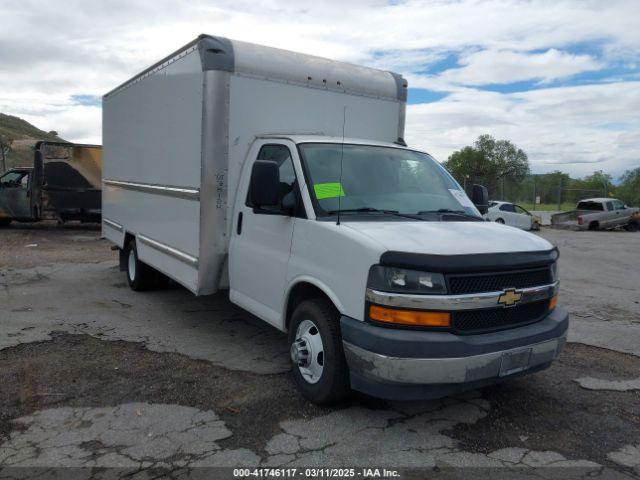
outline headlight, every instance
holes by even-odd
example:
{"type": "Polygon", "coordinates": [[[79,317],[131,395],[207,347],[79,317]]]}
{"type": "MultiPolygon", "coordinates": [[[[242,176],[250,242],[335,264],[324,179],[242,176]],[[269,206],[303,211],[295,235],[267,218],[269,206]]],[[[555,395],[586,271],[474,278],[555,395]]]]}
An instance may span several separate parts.
{"type": "Polygon", "coordinates": [[[557,261],[551,265],[551,278],[552,282],[555,282],[559,280],[558,268],[557,261]]]}
{"type": "Polygon", "coordinates": [[[399,268],[374,265],[370,270],[368,280],[368,287],[375,290],[411,294],[446,294],[446,286],[443,274],[403,269],[399,268]]]}

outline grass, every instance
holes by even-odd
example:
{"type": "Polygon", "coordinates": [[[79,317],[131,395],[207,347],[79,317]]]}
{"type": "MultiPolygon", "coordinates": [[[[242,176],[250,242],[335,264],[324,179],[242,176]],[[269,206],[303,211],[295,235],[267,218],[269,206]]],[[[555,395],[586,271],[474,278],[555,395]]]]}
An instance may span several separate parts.
{"type": "MultiPolygon", "coordinates": [[[[540,204],[534,205],[530,203],[519,203],[517,204],[530,211],[558,211],[558,205],[554,203],[555,204],[540,204]]],[[[575,209],[575,203],[562,203],[560,207],[560,211],[569,211],[575,209]]]]}
{"type": "Polygon", "coordinates": [[[43,140],[60,141],[60,138],[47,132],[41,130],[24,120],[18,117],[13,116],[0,113],[0,134],[1,134],[13,139],[28,138],[33,138],[43,140]]]}
{"type": "MultiPolygon", "coordinates": [[[[33,162],[33,147],[38,140],[63,141],[59,137],[39,129],[21,118],[0,113],[0,136],[14,140],[30,140],[26,144],[14,142],[12,148],[7,155],[6,164],[7,169],[19,166],[31,166],[33,162]]],[[[0,170],[2,170],[1,158],[0,160],[0,170]]]]}

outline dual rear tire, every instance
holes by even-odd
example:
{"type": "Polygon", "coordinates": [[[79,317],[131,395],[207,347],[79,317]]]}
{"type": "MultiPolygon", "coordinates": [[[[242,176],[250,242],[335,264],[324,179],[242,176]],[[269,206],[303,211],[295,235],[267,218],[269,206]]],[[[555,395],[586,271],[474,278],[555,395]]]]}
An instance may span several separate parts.
{"type": "Polygon", "coordinates": [[[126,266],[127,281],[131,289],[135,291],[145,291],[157,289],[165,287],[168,282],[168,278],[163,274],[143,262],[139,260],[136,241],[132,239],[127,244],[124,251],[126,266]]]}

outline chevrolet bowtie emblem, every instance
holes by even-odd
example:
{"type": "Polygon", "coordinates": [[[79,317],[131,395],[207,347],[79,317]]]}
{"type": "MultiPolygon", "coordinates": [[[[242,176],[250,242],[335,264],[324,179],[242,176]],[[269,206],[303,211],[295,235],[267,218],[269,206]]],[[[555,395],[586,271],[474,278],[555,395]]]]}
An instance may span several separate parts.
{"type": "Polygon", "coordinates": [[[497,302],[505,307],[510,307],[515,305],[519,302],[522,297],[522,293],[518,292],[514,289],[507,289],[500,295],[497,302]]]}

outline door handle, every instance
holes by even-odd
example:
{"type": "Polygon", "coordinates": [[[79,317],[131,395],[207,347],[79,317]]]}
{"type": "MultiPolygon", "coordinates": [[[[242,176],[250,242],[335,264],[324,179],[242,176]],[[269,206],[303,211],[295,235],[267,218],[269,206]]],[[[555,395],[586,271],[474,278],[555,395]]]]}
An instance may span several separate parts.
{"type": "Polygon", "coordinates": [[[243,213],[241,212],[240,211],[238,215],[237,226],[237,234],[240,235],[242,230],[243,213]]]}

